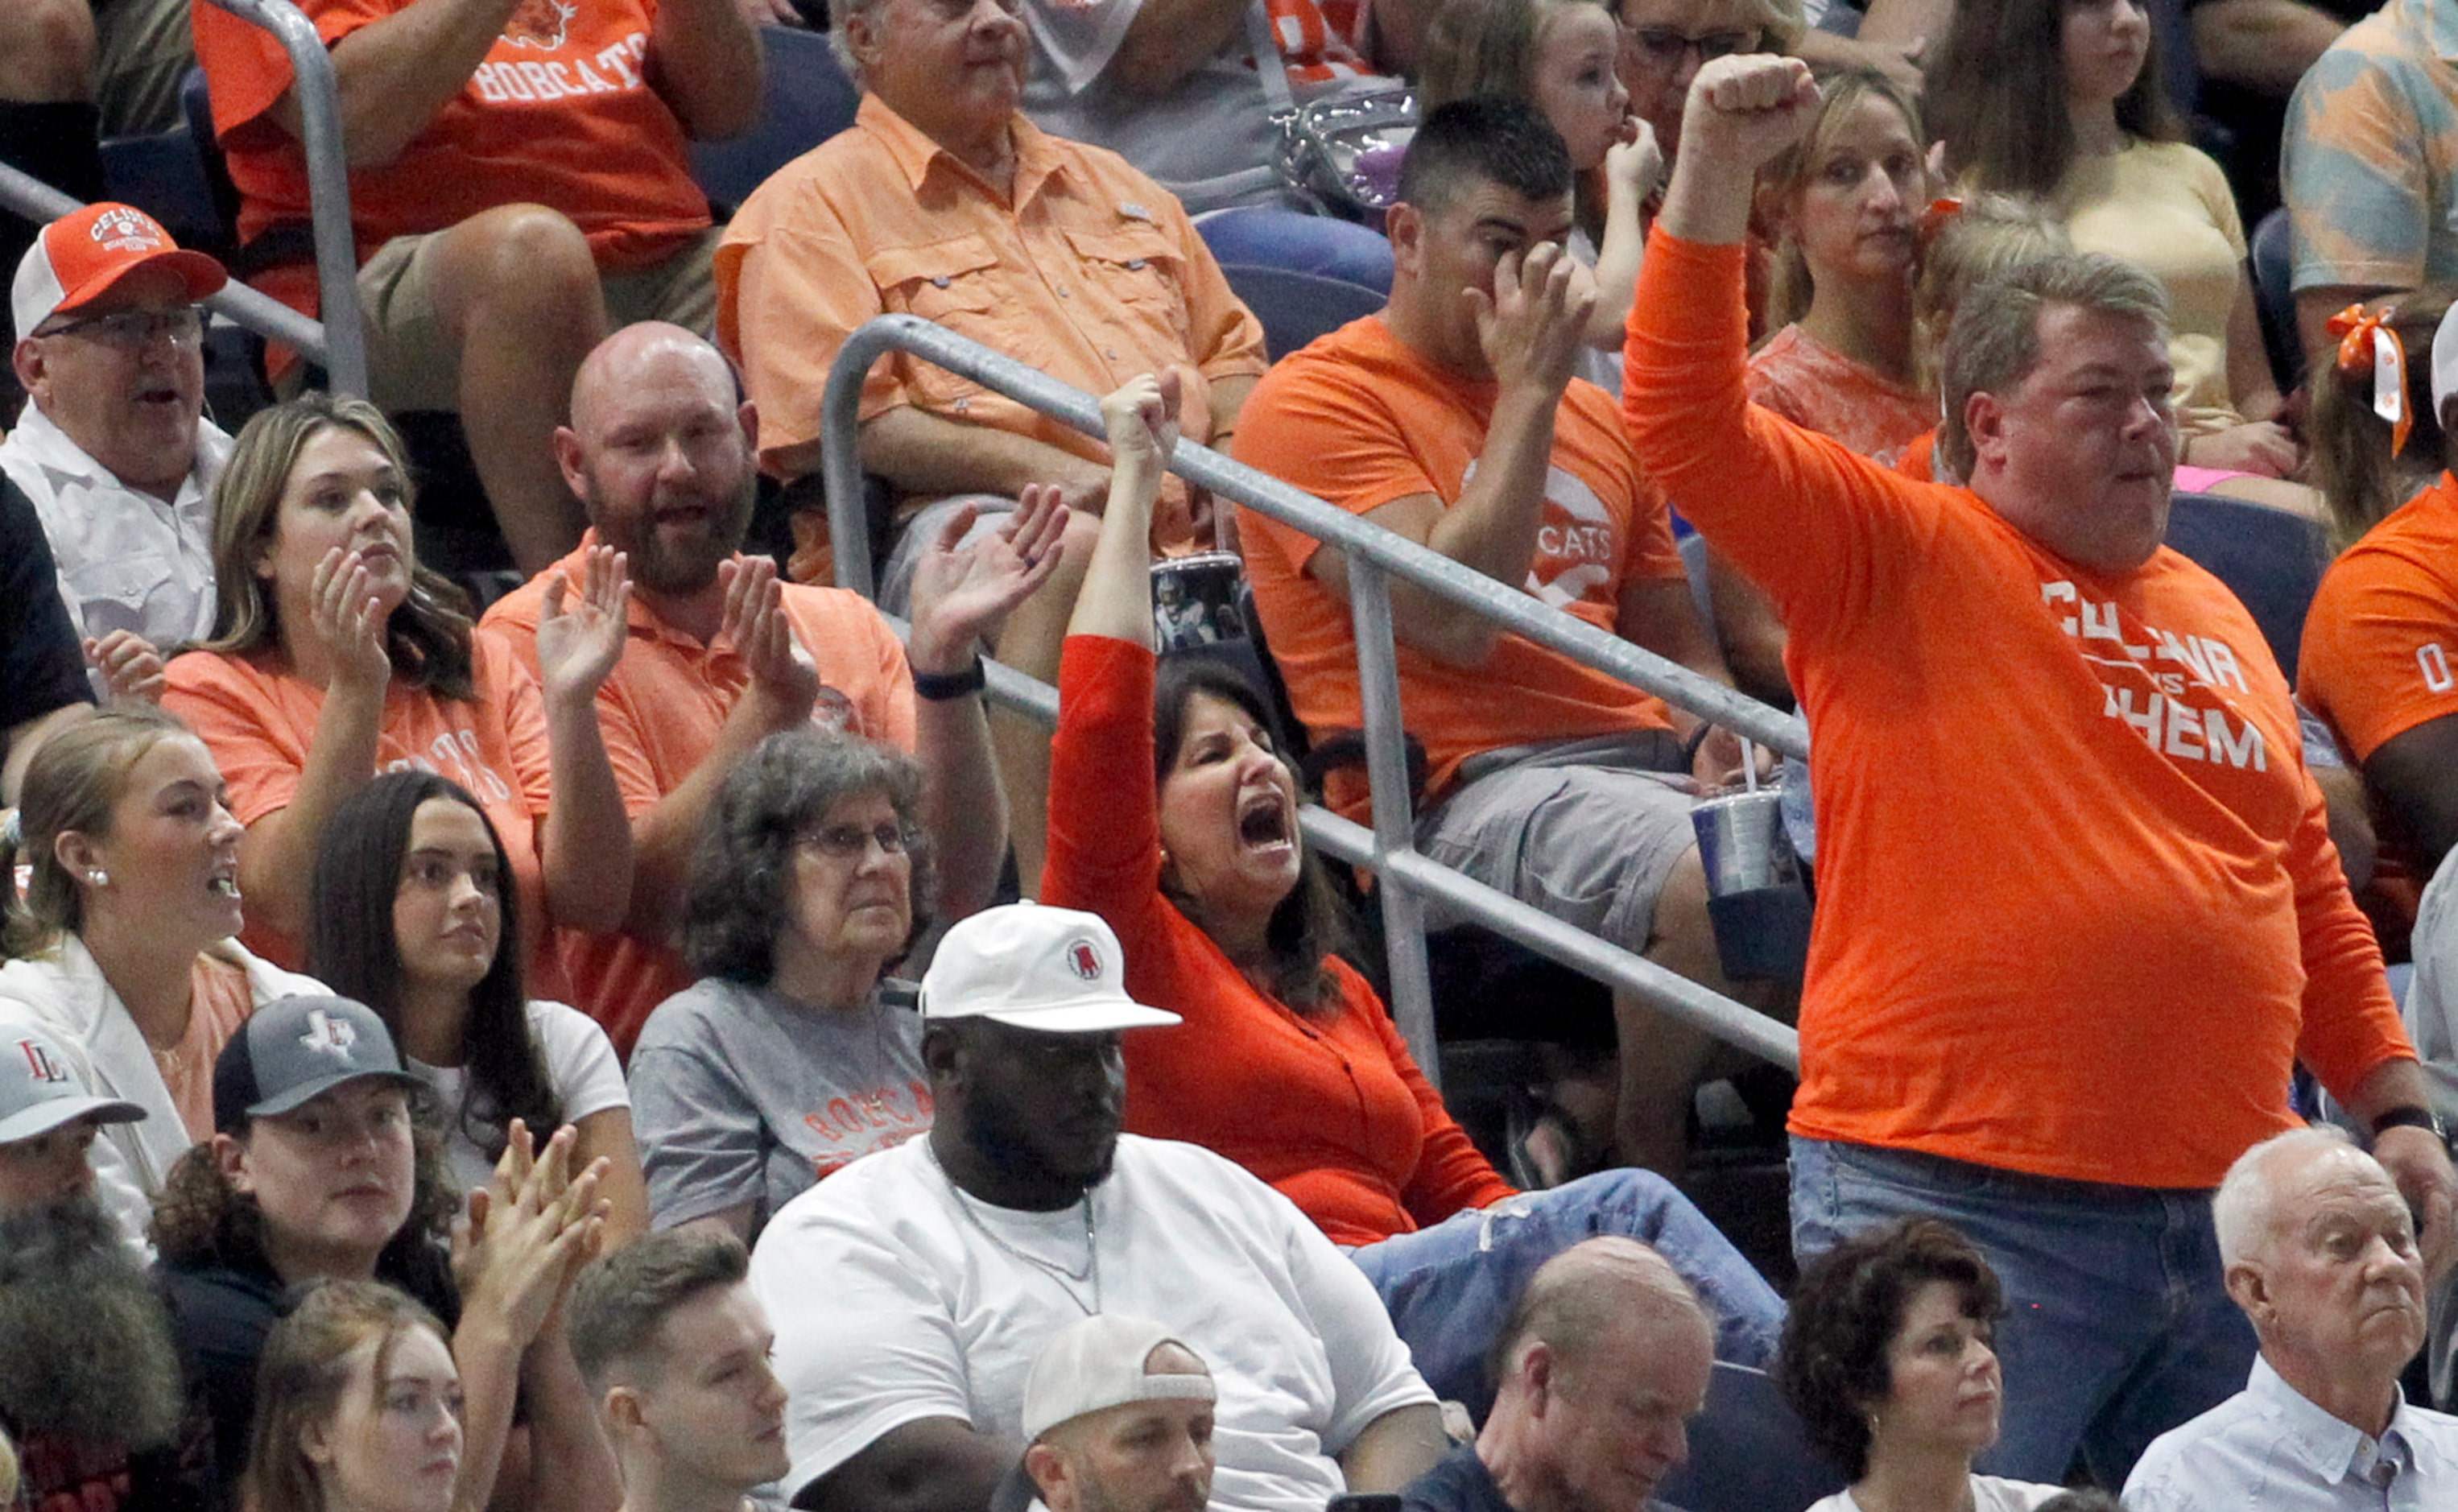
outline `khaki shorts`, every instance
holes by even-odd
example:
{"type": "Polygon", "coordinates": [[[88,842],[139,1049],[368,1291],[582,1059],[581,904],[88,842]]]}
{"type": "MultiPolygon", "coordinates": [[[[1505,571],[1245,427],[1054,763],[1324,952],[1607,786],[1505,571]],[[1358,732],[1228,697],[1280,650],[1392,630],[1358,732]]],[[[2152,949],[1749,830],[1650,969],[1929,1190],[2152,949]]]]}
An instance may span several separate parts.
{"type": "MultiPolygon", "coordinates": [[[[1477,771],[1489,758],[1475,758],[1464,769],[1472,778],[1417,821],[1416,844],[1424,854],[1558,919],[1636,952],[1648,944],[1656,900],[1676,864],[1698,843],[1689,814],[1698,801],[1690,776],[1661,769],[1679,763],[1679,743],[1665,733],[1641,733],[1631,736],[1564,742],[1497,762],[1498,770],[1477,771]]],[[[1440,928],[1459,922],[1429,901],[1428,925],[1440,928]]]]}
{"type": "Polygon", "coordinates": [[[103,136],[148,135],[171,130],[182,124],[180,92],[187,70],[195,64],[189,0],[104,0],[94,8],[96,31],[96,96],[103,136]]]}
{"type": "MultiPolygon", "coordinates": [[[[389,239],[360,268],[358,282],[367,338],[371,399],[385,411],[458,411],[459,355],[435,315],[427,273],[443,232],[389,239]]],[[[601,279],[610,330],[649,319],[666,321],[705,336],[712,330],[716,300],[711,259],[723,228],[714,226],[658,265],[601,279]]]]}

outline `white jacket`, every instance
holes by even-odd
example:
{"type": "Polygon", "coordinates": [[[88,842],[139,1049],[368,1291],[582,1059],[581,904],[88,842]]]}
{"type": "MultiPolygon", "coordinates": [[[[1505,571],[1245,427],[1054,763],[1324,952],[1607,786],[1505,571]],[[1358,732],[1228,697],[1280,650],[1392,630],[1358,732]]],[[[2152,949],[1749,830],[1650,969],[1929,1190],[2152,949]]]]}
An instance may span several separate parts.
{"type": "MultiPolygon", "coordinates": [[[[19,1025],[39,1030],[60,1045],[90,1094],[135,1103],[148,1112],[142,1121],[105,1126],[91,1154],[100,1200],[135,1243],[143,1246],[154,1201],[173,1165],[193,1144],[151,1050],[127,1009],[82,942],[72,932],[50,951],[0,966],[0,1029],[19,1025]]],[[[232,939],[209,947],[207,954],[243,968],[255,1006],[281,997],[327,992],[316,980],[280,968],[252,955],[232,939]]]]}

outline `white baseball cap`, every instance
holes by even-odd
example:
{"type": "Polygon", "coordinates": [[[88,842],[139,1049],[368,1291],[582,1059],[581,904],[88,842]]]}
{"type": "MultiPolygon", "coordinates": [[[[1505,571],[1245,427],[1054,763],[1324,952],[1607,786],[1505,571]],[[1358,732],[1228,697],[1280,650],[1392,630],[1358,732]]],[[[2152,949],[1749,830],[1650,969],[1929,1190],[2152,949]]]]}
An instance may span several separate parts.
{"type": "Polygon", "coordinates": [[[925,1022],[984,1017],[1015,1027],[1050,1033],[1084,1033],[1179,1024],[1179,1015],[1133,1002],[1124,988],[1122,949],[1107,922],[1091,913],[1024,902],[987,909],[956,923],[941,940],[921,984],[920,1004],[925,1022]]]}
{"type": "Polygon", "coordinates": [[[1151,1372],[1148,1357],[1160,1346],[1173,1343],[1193,1357],[1196,1353],[1161,1324],[1139,1318],[1106,1314],[1089,1316],[1060,1331],[1044,1343],[1028,1373],[1022,1398],[1021,1428],[1028,1440],[1037,1440],[1052,1428],[1088,1414],[1132,1403],[1156,1399],[1216,1399],[1216,1388],[1210,1373],[1151,1372]]]}
{"type": "Polygon", "coordinates": [[[50,1040],[31,1030],[12,1028],[0,1031],[0,1144],[11,1144],[38,1137],[74,1120],[90,1116],[102,1123],[138,1122],[148,1116],[141,1107],[128,1101],[92,1096],[71,1068],[65,1053],[50,1040]]]}

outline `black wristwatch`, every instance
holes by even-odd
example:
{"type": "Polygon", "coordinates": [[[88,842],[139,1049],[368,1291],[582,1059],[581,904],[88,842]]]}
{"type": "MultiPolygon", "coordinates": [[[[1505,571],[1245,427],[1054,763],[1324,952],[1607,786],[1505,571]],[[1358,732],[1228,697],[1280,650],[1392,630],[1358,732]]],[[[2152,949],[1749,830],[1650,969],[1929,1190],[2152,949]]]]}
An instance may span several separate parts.
{"type": "Polygon", "coordinates": [[[2384,1110],[2371,1120],[2373,1133],[2376,1140],[2383,1130],[2393,1128],[2415,1128],[2427,1130],[2447,1149],[2450,1149],[2450,1136],[2447,1125],[2438,1113],[2427,1108],[2415,1105],[2403,1105],[2384,1110]]]}
{"type": "Polygon", "coordinates": [[[980,692],[986,687],[986,672],[983,660],[977,652],[968,668],[958,673],[938,673],[916,671],[910,675],[916,696],[927,701],[948,701],[980,692]]]}

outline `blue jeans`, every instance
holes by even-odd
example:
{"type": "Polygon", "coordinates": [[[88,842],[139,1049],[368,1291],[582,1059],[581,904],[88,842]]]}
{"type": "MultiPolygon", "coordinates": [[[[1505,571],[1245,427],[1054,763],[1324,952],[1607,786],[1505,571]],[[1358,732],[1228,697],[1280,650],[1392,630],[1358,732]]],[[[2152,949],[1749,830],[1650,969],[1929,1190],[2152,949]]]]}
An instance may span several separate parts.
{"type": "Polygon", "coordinates": [[[2004,1375],[2003,1436],[1977,1467],[1989,1473],[2035,1481],[2062,1482],[2078,1446],[2100,1483],[2116,1487],[2153,1439],[2241,1391],[2258,1347],[2250,1326],[2225,1293],[2207,1191],[2127,1188],[2038,1177],[1912,1152],[1795,1137],[1791,1149],[1791,1209],[1795,1254],[1805,1264],[1847,1235],[1905,1215],[1935,1216],[1953,1224],[1987,1255],[2004,1288],[2006,1310],[1995,1341],[2004,1375]]]}
{"type": "Polygon", "coordinates": [[[1274,267],[1344,280],[1388,295],[1393,274],[1393,254],[1381,233],[1342,219],[1272,207],[1246,206],[1220,210],[1197,218],[1196,227],[1219,263],[1274,267]]]}
{"type": "Polygon", "coordinates": [[[1600,1172],[1548,1191],[1519,1194],[1482,1210],[1464,1211],[1434,1226],[1359,1248],[1350,1254],[1379,1293],[1420,1372],[1441,1398],[1463,1401],[1481,1421],[1493,1397],[1486,1357],[1531,1275],[1550,1257],[1590,1236],[1621,1234],[1656,1248],[1699,1293],[1717,1322],[1718,1358],[1763,1369],[1771,1360],[1781,1330],[1784,1305],[1746,1258],[1671,1184],[1651,1171],[1627,1169],[1600,1172]]]}

